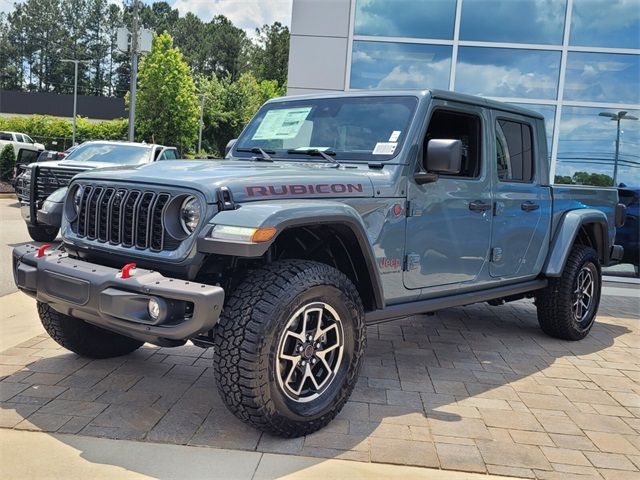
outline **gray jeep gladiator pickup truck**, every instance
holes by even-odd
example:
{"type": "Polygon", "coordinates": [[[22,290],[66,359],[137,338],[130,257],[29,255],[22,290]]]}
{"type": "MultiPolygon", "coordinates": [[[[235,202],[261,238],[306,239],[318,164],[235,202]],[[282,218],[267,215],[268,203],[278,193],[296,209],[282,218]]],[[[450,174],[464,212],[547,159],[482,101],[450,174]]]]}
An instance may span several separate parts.
{"type": "Polygon", "coordinates": [[[478,302],[498,303],[535,297],[540,326],[548,335],[567,340],[581,340],[592,328],[600,300],[601,268],[621,258],[622,248],[613,244],[616,225],[623,224],[624,210],[614,189],[551,186],[543,117],[526,109],[455,93],[427,90],[345,93],[275,99],[265,103],[221,161],[169,162],[82,173],[72,179],[64,204],[61,247],[23,246],[13,250],[13,269],[18,288],[36,298],[39,315],[46,330],[62,346],[86,357],[102,358],[128,354],[146,342],[164,346],[195,345],[214,348],[214,369],[219,391],[228,408],[242,420],[272,434],[289,437],[312,433],[330,422],[348,400],[362,364],[367,324],[478,302]]]}

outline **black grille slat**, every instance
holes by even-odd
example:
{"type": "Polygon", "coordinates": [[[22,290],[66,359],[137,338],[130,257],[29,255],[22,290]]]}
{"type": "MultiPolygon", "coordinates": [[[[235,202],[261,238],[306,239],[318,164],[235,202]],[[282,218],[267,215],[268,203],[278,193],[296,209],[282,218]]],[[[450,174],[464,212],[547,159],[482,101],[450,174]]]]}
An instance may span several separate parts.
{"type": "Polygon", "coordinates": [[[129,248],[147,249],[156,252],[177,249],[181,242],[168,235],[164,222],[164,215],[172,200],[172,195],[165,192],[142,191],[114,186],[96,185],[80,185],[81,190],[77,220],[72,223],[72,228],[79,237],[129,248]]]}
{"type": "Polygon", "coordinates": [[[149,240],[148,229],[149,231],[149,213],[154,202],[155,198],[155,194],[151,192],[145,192],[141,197],[136,210],[136,226],[135,243],[138,248],[147,248],[149,240]]]}
{"type": "Polygon", "coordinates": [[[164,211],[167,206],[170,199],[170,195],[165,193],[158,194],[158,196],[153,206],[150,222],[150,249],[156,251],[161,251],[164,247],[164,234],[163,215],[164,211]]]}
{"type": "Polygon", "coordinates": [[[112,187],[105,189],[98,202],[97,229],[97,234],[98,240],[104,242],[108,241],[109,223],[109,207],[113,195],[115,191],[112,187]]]}

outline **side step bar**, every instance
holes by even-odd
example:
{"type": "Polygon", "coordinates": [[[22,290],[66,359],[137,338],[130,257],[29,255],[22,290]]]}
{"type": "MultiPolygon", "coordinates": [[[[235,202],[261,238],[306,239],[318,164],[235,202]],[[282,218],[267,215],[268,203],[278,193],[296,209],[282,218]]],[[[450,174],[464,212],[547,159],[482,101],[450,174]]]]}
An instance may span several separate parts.
{"type": "Polygon", "coordinates": [[[375,323],[420,314],[432,312],[448,308],[482,302],[499,298],[526,293],[547,287],[547,279],[536,280],[479,291],[463,293],[444,297],[440,297],[413,302],[388,306],[384,309],[367,312],[365,319],[367,323],[375,323]]]}

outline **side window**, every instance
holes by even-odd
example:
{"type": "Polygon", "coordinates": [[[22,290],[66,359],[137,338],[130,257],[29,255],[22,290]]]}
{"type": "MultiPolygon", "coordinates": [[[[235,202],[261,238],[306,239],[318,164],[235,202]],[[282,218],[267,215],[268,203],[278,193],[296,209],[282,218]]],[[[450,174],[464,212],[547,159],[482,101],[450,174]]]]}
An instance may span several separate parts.
{"type": "Polygon", "coordinates": [[[23,135],[23,136],[25,140],[25,142],[32,144],[35,143],[28,135],[23,135]]]}
{"type": "Polygon", "coordinates": [[[496,125],[497,171],[498,177],[500,181],[530,182],[533,178],[532,130],[530,125],[508,120],[498,120],[496,125]]]}
{"type": "Polygon", "coordinates": [[[158,160],[162,160],[164,158],[159,158],[159,156],[162,151],[162,147],[157,147],[154,152],[154,161],[158,160]]]}
{"type": "Polygon", "coordinates": [[[454,139],[461,140],[462,144],[462,161],[460,173],[453,176],[472,178],[478,177],[480,172],[480,145],[481,123],[480,119],[477,115],[441,110],[436,110],[432,115],[425,139],[423,151],[426,154],[428,142],[432,139],[454,139]]]}
{"type": "Polygon", "coordinates": [[[178,158],[177,154],[175,150],[170,149],[165,151],[163,157],[164,155],[164,159],[169,160],[175,160],[178,158]]]}
{"type": "Polygon", "coordinates": [[[19,134],[15,134],[16,140],[18,142],[22,142],[24,143],[25,141],[23,135],[19,134]]]}
{"type": "Polygon", "coordinates": [[[12,135],[8,133],[4,132],[0,132],[0,140],[7,141],[13,141],[12,135]]]}

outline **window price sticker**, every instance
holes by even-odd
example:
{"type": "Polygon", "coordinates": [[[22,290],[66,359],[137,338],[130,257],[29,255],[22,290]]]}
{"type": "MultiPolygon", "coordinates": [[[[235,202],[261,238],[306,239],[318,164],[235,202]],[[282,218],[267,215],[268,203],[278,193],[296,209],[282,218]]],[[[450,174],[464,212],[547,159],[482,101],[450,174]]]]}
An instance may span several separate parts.
{"type": "Polygon", "coordinates": [[[378,142],[375,147],[372,153],[374,155],[393,155],[397,147],[397,142],[378,142]]]}

